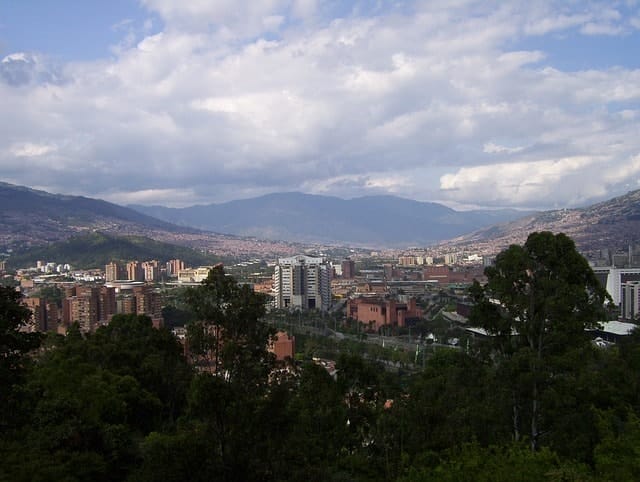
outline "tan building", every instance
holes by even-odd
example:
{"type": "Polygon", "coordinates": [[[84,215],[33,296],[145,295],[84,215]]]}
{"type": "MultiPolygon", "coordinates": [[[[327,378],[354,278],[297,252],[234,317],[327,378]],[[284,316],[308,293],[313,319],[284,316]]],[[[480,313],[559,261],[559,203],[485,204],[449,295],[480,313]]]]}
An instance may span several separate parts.
{"type": "Polygon", "coordinates": [[[43,332],[47,330],[46,304],[44,300],[38,297],[31,297],[27,298],[23,298],[22,302],[31,312],[31,316],[29,322],[31,332],[32,331],[38,331],[43,332]]]}
{"type": "Polygon", "coordinates": [[[112,282],[118,280],[120,275],[122,271],[119,265],[115,262],[111,262],[105,266],[105,278],[106,282],[112,282]]]}
{"type": "Polygon", "coordinates": [[[126,268],[127,274],[127,279],[133,281],[144,281],[144,271],[141,264],[137,261],[132,261],[127,264],[126,268]]]}
{"type": "Polygon", "coordinates": [[[166,271],[168,277],[178,277],[178,272],[185,269],[185,264],[182,260],[178,259],[173,259],[166,263],[166,271]]]}
{"type": "Polygon", "coordinates": [[[157,260],[142,262],[142,268],[144,275],[144,280],[148,282],[158,281],[160,273],[159,272],[159,264],[157,260]]]}
{"type": "Polygon", "coordinates": [[[81,332],[93,332],[97,328],[99,317],[99,289],[92,287],[85,287],[79,286],[74,288],[75,294],[66,298],[63,302],[63,323],[67,326],[75,322],[79,323],[81,332]]]}
{"type": "Polygon", "coordinates": [[[205,280],[208,276],[209,272],[212,268],[211,266],[201,266],[203,267],[192,268],[180,270],[178,273],[178,282],[183,283],[199,283],[205,280]]]}

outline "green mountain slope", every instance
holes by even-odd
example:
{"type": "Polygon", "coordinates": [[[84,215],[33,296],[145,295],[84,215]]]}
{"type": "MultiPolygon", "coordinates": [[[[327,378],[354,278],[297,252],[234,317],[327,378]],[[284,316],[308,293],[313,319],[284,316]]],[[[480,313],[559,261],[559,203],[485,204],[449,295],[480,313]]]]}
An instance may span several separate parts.
{"type": "Polygon", "coordinates": [[[102,268],[111,261],[124,262],[135,260],[141,261],[155,259],[162,262],[177,258],[184,260],[187,265],[195,266],[212,264],[222,260],[210,255],[205,255],[195,250],[167,243],[160,242],[141,236],[116,236],[98,232],[72,237],[65,241],[52,244],[46,247],[35,247],[10,257],[7,262],[11,268],[31,266],[38,260],[60,263],[68,263],[77,268],[102,268]]]}

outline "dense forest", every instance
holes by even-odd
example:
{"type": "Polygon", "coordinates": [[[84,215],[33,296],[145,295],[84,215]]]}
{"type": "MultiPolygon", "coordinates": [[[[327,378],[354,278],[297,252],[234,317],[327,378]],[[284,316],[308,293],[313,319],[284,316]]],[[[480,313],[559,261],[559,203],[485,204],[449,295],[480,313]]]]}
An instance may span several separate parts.
{"type": "Polygon", "coordinates": [[[154,329],[145,316],[119,315],[92,334],[82,334],[74,326],[64,338],[19,332],[29,314],[12,288],[0,289],[0,480],[23,481],[180,481],[184,480],[329,481],[538,481],[640,480],[640,335],[632,334],[625,342],[603,349],[595,346],[584,333],[602,315],[607,296],[569,237],[535,232],[524,246],[513,246],[498,256],[495,266],[487,270],[488,283],[470,290],[476,302],[472,320],[494,336],[468,350],[441,350],[428,359],[423,370],[407,377],[387,371],[380,364],[344,350],[336,357],[337,379],[311,360],[277,364],[267,348],[273,330],[262,322],[266,301],[215,267],[202,285],[186,290],[185,301],[198,321],[188,327],[190,355],[185,357],[183,347],[167,329],[154,329]]]}

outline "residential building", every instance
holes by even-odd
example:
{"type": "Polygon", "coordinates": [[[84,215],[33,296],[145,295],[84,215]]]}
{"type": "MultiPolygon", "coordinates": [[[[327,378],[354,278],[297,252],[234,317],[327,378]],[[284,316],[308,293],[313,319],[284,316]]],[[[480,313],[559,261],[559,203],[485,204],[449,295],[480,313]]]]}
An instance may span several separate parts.
{"type": "Polygon", "coordinates": [[[174,259],[166,262],[166,271],[168,277],[178,277],[178,272],[185,269],[185,264],[182,260],[178,259],[174,259]]]}
{"type": "Polygon", "coordinates": [[[132,261],[127,264],[126,268],[127,272],[127,279],[133,281],[144,281],[144,270],[141,264],[137,261],[132,261]]]}
{"type": "Polygon", "coordinates": [[[159,271],[159,264],[157,260],[153,260],[151,261],[147,261],[142,263],[142,268],[144,275],[144,280],[148,282],[153,282],[158,280],[160,272],[159,271]]]}
{"type": "Polygon", "coordinates": [[[105,282],[111,282],[125,278],[126,272],[122,266],[115,262],[111,262],[105,266],[105,282]]]}
{"type": "Polygon", "coordinates": [[[80,326],[80,330],[84,332],[93,332],[97,327],[99,319],[99,288],[95,287],[81,286],[76,286],[65,290],[68,295],[63,301],[63,323],[68,326],[76,321],[80,326]]]}
{"type": "Polygon", "coordinates": [[[31,316],[29,322],[30,330],[43,332],[47,330],[47,317],[45,300],[38,297],[29,297],[22,300],[24,305],[31,310],[31,316]]]}

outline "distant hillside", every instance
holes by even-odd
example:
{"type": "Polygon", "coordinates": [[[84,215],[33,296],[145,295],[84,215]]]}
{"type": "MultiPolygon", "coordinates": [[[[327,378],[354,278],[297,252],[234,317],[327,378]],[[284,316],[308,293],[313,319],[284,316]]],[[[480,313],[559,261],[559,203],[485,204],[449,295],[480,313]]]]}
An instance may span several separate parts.
{"type": "Polygon", "coordinates": [[[203,231],[189,227],[175,225],[149,216],[128,208],[100,200],[83,197],[54,194],[0,182],[0,252],[22,252],[29,248],[45,246],[75,236],[97,232],[118,236],[139,236],[212,253],[229,258],[240,258],[245,259],[258,256],[279,256],[295,254],[305,248],[293,243],[267,241],[263,238],[251,238],[203,231]]]}
{"type": "Polygon", "coordinates": [[[478,230],[470,234],[451,240],[451,244],[504,247],[514,243],[522,244],[530,232],[547,230],[554,232],[563,232],[572,237],[583,252],[591,252],[602,249],[624,249],[630,244],[640,243],[640,190],[635,190],[621,196],[584,208],[547,211],[522,218],[518,220],[478,230]]]}
{"type": "Polygon", "coordinates": [[[54,194],[0,182],[0,245],[5,246],[34,245],[63,240],[75,234],[96,230],[127,235],[133,234],[144,235],[155,230],[169,233],[186,232],[193,233],[197,230],[176,226],[130,209],[100,200],[83,197],[54,194]]]}
{"type": "Polygon", "coordinates": [[[194,266],[212,264],[221,260],[213,256],[208,256],[192,249],[161,242],[140,236],[131,236],[123,237],[100,233],[93,233],[79,236],[75,236],[65,241],[51,244],[45,247],[36,247],[9,258],[8,263],[11,268],[34,266],[37,260],[68,263],[77,268],[102,268],[111,261],[126,262],[133,260],[144,261],[153,259],[163,262],[176,258],[184,260],[187,265],[194,266]]]}
{"type": "Polygon", "coordinates": [[[528,213],[512,210],[484,211],[456,211],[438,203],[420,202],[392,196],[372,196],[346,200],[334,197],[294,193],[278,193],[251,199],[233,201],[221,204],[200,205],[184,208],[172,208],[134,205],[130,207],[150,216],[179,225],[244,236],[294,241],[375,246],[392,246],[425,245],[466,233],[488,225],[518,218],[528,213]]]}

